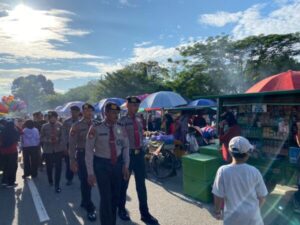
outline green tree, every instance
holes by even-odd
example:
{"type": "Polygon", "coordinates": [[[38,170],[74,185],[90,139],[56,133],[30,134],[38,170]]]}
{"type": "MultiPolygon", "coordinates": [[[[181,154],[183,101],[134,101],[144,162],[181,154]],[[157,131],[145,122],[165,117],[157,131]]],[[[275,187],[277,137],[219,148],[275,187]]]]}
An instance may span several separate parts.
{"type": "Polygon", "coordinates": [[[39,110],[44,107],[44,103],[43,98],[48,95],[52,95],[55,94],[53,84],[51,80],[47,80],[45,76],[41,75],[28,75],[30,76],[16,78],[13,82],[12,84],[11,91],[14,96],[21,99],[25,101],[28,107],[28,111],[33,112],[31,111],[38,110],[39,110]]]}
{"type": "Polygon", "coordinates": [[[129,95],[137,95],[145,93],[152,93],[164,89],[164,79],[168,77],[168,70],[159,66],[158,62],[149,62],[147,63],[136,63],[129,65],[124,68],[112,73],[107,73],[104,79],[99,81],[99,85],[97,91],[97,95],[98,99],[110,97],[120,97],[124,98],[129,95]]]}

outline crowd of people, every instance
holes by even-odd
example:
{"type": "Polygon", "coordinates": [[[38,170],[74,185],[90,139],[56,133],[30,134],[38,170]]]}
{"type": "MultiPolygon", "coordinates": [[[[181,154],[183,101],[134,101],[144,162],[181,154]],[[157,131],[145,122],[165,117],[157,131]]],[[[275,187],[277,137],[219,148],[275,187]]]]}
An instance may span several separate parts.
{"type": "MultiPolygon", "coordinates": [[[[131,220],[126,207],[126,194],[131,174],[134,173],[141,220],[148,224],[158,224],[158,220],[150,214],[147,199],[147,189],[145,183],[146,172],[145,167],[144,153],[142,149],[144,129],[156,130],[156,126],[163,130],[166,135],[173,135],[175,139],[185,143],[189,142],[190,134],[194,132],[201,134],[203,142],[196,140],[199,145],[208,144],[216,135],[215,128],[207,123],[201,114],[194,116],[187,112],[183,112],[176,120],[170,113],[165,114],[161,121],[148,118],[148,125],[143,117],[137,115],[140,101],[136,96],[127,97],[128,114],[120,117],[120,107],[109,101],[105,106],[105,117],[102,121],[94,120],[94,107],[87,103],[80,108],[76,106],[70,107],[71,114],[69,118],[61,121],[56,111],[49,111],[46,117],[40,112],[33,113],[33,119],[27,119],[24,123],[20,120],[6,119],[0,119],[0,166],[3,171],[1,185],[6,188],[12,188],[16,186],[16,174],[18,166],[18,151],[22,152],[24,169],[23,176],[24,181],[29,178],[36,179],[39,169],[45,162],[49,186],[54,186],[54,192],[61,193],[61,184],[62,164],[65,160],[67,185],[71,185],[76,172],[80,180],[81,198],[80,206],[86,211],[88,220],[93,221],[97,220],[96,206],[91,195],[93,186],[97,185],[101,198],[99,206],[101,225],[116,225],[116,216],[125,221],[131,220]]],[[[219,124],[219,139],[222,146],[222,156],[227,165],[220,167],[216,175],[212,191],[215,197],[216,218],[224,218],[224,224],[263,224],[259,208],[263,203],[268,193],[261,174],[258,170],[246,163],[253,148],[247,139],[241,136],[241,130],[237,123],[233,113],[228,112],[221,116],[222,120],[219,124]]]]}

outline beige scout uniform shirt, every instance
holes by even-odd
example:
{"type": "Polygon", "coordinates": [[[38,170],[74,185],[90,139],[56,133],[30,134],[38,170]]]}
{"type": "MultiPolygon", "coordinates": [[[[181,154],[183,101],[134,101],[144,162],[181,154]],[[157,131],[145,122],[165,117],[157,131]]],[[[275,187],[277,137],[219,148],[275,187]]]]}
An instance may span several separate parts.
{"type": "Polygon", "coordinates": [[[41,129],[41,135],[40,137],[43,144],[43,149],[44,153],[50,153],[59,152],[63,151],[62,144],[61,136],[62,128],[62,124],[59,122],[54,123],[53,125],[49,123],[44,124],[41,129]],[[53,129],[54,127],[54,131],[53,129]]]}
{"type": "Polygon", "coordinates": [[[92,124],[92,120],[81,119],[81,120],[74,124],[71,129],[70,131],[69,138],[69,153],[70,161],[75,161],[76,150],[83,150],[85,149],[86,139],[89,129],[92,124]]]}
{"type": "Polygon", "coordinates": [[[135,118],[137,122],[138,126],[139,135],[140,141],[140,146],[136,146],[134,132],[134,122],[132,118],[128,115],[121,117],[118,122],[118,124],[125,128],[125,130],[127,134],[129,142],[129,148],[132,149],[141,148],[143,143],[143,127],[142,120],[140,117],[136,116],[135,118]]]}
{"type": "MultiPolygon", "coordinates": [[[[110,138],[110,129],[108,125],[104,122],[100,123],[91,127],[87,138],[86,147],[86,153],[85,158],[87,169],[89,175],[94,175],[93,166],[93,157],[95,156],[103,158],[110,159],[111,157],[111,152],[109,140],[110,138]]],[[[128,169],[130,160],[129,156],[128,139],[126,134],[123,128],[119,124],[115,124],[113,128],[115,139],[115,144],[118,158],[122,154],[124,164],[128,169]]]]}
{"type": "Polygon", "coordinates": [[[70,118],[66,119],[63,123],[62,128],[62,139],[64,147],[68,145],[69,141],[69,135],[71,128],[74,124],[78,122],[78,120],[73,120],[71,116],[70,118]]]}

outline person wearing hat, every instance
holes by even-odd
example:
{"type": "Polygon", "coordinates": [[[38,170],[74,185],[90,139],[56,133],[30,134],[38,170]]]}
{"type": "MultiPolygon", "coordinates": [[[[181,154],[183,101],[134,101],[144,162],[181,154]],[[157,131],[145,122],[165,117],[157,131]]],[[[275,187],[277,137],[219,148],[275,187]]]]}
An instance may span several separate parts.
{"type": "Polygon", "coordinates": [[[250,153],[254,148],[247,139],[241,136],[236,136],[229,141],[229,151],[232,157],[232,160],[231,164],[222,166],[218,169],[214,183],[212,192],[215,197],[215,215],[217,219],[222,219],[222,206],[224,202],[224,211],[223,213],[224,225],[239,225],[243,224],[252,225],[263,225],[263,222],[260,211],[260,207],[264,202],[268,192],[261,173],[254,167],[246,163],[250,153]]]}
{"type": "MultiPolygon", "coordinates": [[[[128,113],[125,117],[120,118],[119,123],[125,130],[127,134],[129,141],[129,149],[130,159],[129,172],[134,172],[135,179],[136,183],[136,188],[138,196],[139,202],[139,208],[141,216],[142,221],[148,224],[158,224],[157,219],[152,216],[149,212],[147,200],[147,192],[145,182],[146,173],[145,169],[145,165],[144,152],[142,151],[143,135],[143,127],[142,120],[136,116],[141,101],[135,96],[127,97],[127,103],[128,113]]],[[[131,220],[127,212],[125,207],[126,203],[126,194],[129,182],[129,180],[124,180],[123,178],[122,182],[120,199],[118,209],[118,214],[121,219],[126,221],[131,220]]]]}
{"type": "Polygon", "coordinates": [[[58,116],[57,112],[53,111],[48,111],[49,122],[43,125],[41,129],[41,133],[40,138],[43,143],[43,153],[45,158],[47,171],[48,181],[51,186],[53,185],[53,166],[55,169],[55,178],[54,182],[56,194],[61,192],[60,183],[62,168],[63,149],[61,135],[62,137],[62,124],[56,120],[58,120],[58,116]]]}
{"type": "Polygon", "coordinates": [[[66,172],[65,176],[67,181],[66,185],[71,185],[74,175],[70,168],[70,161],[68,152],[69,144],[69,135],[72,125],[79,121],[79,117],[80,109],[78,106],[71,106],[70,109],[71,113],[71,117],[67,119],[63,122],[62,131],[62,138],[63,144],[65,148],[64,156],[66,167],[66,172]]]}
{"type": "Polygon", "coordinates": [[[69,135],[69,151],[70,163],[71,169],[73,173],[78,173],[80,181],[81,191],[81,207],[87,211],[87,216],[88,220],[92,221],[96,221],[96,214],[95,207],[91,199],[91,187],[88,182],[88,177],[86,165],[85,160],[85,155],[86,139],[89,129],[92,124],[92,120],[94,111],[94,107],[86,102],[82,107],[83,118],[74,124],[71,128],[69,135]]]}
{"type": "Polygon", "coordinates": [[[129,176],[128,166],[129,168],[129,152],[128,139],[123,127],[117,124],[120,108],[117,104],[109,102],[105,106],[105,117],[104,121],[91,126],[87,137],[85,158],[87,167],[89,184],[94,186],[97,181],[99,191],[101,199],[100,206],[100,217],[101,225],[116,225],[116,215],[120,192],[122,179],[128,180],[129,176]]]}

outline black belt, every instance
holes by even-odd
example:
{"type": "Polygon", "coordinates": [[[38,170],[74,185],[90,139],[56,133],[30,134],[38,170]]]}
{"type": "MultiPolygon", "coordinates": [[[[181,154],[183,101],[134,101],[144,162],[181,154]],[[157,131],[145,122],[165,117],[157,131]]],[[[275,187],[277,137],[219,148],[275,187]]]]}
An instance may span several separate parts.
{"type": "MultiPolygon", "coordinates": [[[[107,163],[111,164],[111,159],[109,158],[110,159],[106,158],[100,157],[94,155],[94,161],[97,162],[107,163]]],[[[121,155],[117,157],[117,163],[121,163],[123,159],[122,158],[122,154],[119,154],[121,155]]]]}

